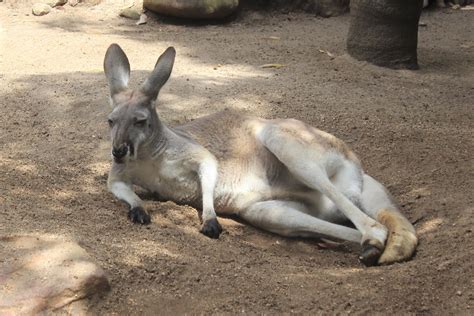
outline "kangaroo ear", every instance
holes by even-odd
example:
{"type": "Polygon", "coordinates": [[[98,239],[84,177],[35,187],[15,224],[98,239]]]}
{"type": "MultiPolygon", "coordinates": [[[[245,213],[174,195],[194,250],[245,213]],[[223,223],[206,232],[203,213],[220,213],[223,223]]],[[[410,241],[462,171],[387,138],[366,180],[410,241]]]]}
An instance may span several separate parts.
{"type": "Polygon", "coordinates": [[[176,52],[173,47],[169,47],[159,58],[155,65],[155,67],[151,74],[142,85],[141,89],[144,94],[154,101],[157,97],[160,90],[169,78],[173,68],[176,52]]]}
{"type": "Polygon", "coordinates": [[[130,65],[127,57],[123,51],[120,46],[114,43],[115,44],[111,44],[107,50],[104,61],[104,71],[109,84],[110,92],[110,96],[112,97],[119,92],[127,88],[130,75],[130,65]]]}

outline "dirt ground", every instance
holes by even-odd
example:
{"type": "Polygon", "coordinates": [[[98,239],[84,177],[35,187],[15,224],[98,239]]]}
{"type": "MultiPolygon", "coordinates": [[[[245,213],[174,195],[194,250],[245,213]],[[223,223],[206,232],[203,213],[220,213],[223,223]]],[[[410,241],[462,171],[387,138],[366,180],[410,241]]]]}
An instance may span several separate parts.
{"type": "Polygon", "coordinates": [[[112,291],[92,304],[91,311],[98,314],[177,314],[241,313],[364,314],[369,313],[412,314],[472,314],[474,307],[473,178],[474,120],[474,11],[449,10],[424,12],[421,20],[428,25],[419,29],[419,60],[421,69],[417,71],[393,71],[354,61],[345,54],[345,39],[349,24],[349,15],[326,19],[303,13],[249,12],[224,25],[182,25],[155,20],[138,27],[133,21],[116,17],[115,6],[110,1],[98,6],[69,7],[42,17],[31,16],[29,6],[0,3],[0,234],[45,233],[65,235],[77,240],[109,274],[112,291]],[[102,70],[103,54],[112,42],[118,42],[128,54],[132,67],[132,85],[140,84],[166,46],[175,46],[178,53],[173,75],[161,94],[158,111],[165,122],[174,125],[226,108],[232,108],[269,118],[294,117],[334,134],[348,143],[360,157],[367,172],[385,183],[406,215],[416,226],[421,241],[415,258],[409,262],[380,267],[365,268],[357,260],[359,246],[346,243],[335,249],[321,249],[316,241],[282,238],[227,219],[220,220],[226,230],[219,240],[211,240],[200,234],[198,215],[193,208],[155,201],[148,195],[146,206],[151,210],[153,223],[145,227],[131,224],[126,217],[126,206],[115,199],[106,189],[106,176],[110,163],[106,115],[109,111],[106,82],[102,70]],[[277,69],[264,69],[260,65],[278,62],[287,66],[277,69]],[[322,53],[319,49],[331,52],[334,58],[322,53]]]}

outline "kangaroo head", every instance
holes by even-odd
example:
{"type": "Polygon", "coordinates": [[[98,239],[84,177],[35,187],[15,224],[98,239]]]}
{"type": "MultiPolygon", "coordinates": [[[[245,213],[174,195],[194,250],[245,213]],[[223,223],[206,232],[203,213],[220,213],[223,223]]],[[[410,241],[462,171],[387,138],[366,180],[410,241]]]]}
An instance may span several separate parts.
{"type": "Polygon", "coordinates": [[[128,83],[130,75],[130,65],[127,57],[121,48],[116,44],[112,44],[107,50],[104,61],[104,70],[110,89],[110,97],[113,108],[112,112],[108,115],[108,120],[111,130],[112,152],[115,161],[118,163],[124,162],[126,158],[136,159],[138,150],[141,145],[158,137],[161,130],[161,124],[155,109],[155,102],[162,87],[167,81],[171,73],[173,66],[176,53],[174,47],[169,47],[159,58],[152,73],[141,86],[139,89],[128,89],[128,83]]]}

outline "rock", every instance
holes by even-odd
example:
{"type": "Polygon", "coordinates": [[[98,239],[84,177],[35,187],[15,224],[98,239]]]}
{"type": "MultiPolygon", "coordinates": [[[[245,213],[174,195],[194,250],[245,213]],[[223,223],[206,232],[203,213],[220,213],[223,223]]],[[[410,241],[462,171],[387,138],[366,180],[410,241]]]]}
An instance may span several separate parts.
{"type": "Polygon", "coordinates": [[[198,19],[217,19],[226,17],[235,12],[239,4],[239,0],[144,0],[144,7],[145,7],[157,13],[176,17],[198,19]]]}
{"type": "MultiPolygon", "coordinates": [[[[349,0],[266,0],[264,1],[260,1],[263,5],[264,8],[275,9],[283,10],[283,12],[287,12],[297,10],[302,10],[306,12],[311,13],[325,17],[335,16],[340,15],[349,11],[349,0]]],[[[247,5],[244,1],[244,5],[247,5]]]]}
{"type": "Polygon", "coordinates": [[[120,16],[128,18],[135,20],[139,20],[141,15],[143,12],[143,0],[135,0],[127,7],[122,8],[119,14],[120,16]]]}
{"type": "Polygon", "coordinates": [[[317,12],[319,15],[325,17],[336,16],[349,11],[349,1],[347,0],[319,0],[318,2],[319,6],[317,12]]]}
{"type": "Polygon", "coordinates": [[[120,11],[119,15],[123,17],[135,20],[139,20],[140,18],[141,12],[142,11],[134,7],[127,7],[129,8],[124,8],[120,11]]]}
{"type": "Polygon", "coordinates": [[[61,6],[67,3],[67,0],[42,0],[42,3],[47,4],[51,7],[61,6]]]}
{"type": "Polygon", "coordinates": [[[53,236],[27,236],[0,237],[0,315],[25,315],[48,314],[53,311],[57,312],[62,310],[67,312],[76,311],[84,313],[87,309],[87,305],[84,299],[105,291],[109,289],[108,281],[103,270],[95,264],[85,250],[75,243],[53,236]]]}
{"type": "Polygon", "coordinates": [[[52,7],[47,4],[43,3],[34,3],[32,7],[32,13],[36,16],[42,16],[47,14],[51,11],[52,7]]]}
{"type": "Polygon", "coordinates": [[[136,23],[136,25],[142,25],[147,23],[147,19],[148,19],[146,14],[142,13],[139,18],[139,19],[136,23]]]}
{"type": "Polygon", "coordinates": [[[436,0],[436,7],[441,8],[445,8],[446,6],[445,1],[443,0],[436,0]]]}

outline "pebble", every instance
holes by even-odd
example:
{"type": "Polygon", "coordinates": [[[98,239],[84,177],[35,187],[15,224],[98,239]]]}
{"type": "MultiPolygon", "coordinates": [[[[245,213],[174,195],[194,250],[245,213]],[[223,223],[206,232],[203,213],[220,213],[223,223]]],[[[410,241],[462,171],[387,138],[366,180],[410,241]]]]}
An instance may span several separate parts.
{"type": "Polygon", "coordinates": [[[67,0],[42,0],[42,3],[49,5],[51,7],[61,6],[67,3],[67,0]]]}
{"type": "Polygon", "coordinates": [[[50,5],[43,3],[34,3],[32,7],[32,13],[36,16],[42,16],[47,14],[51,11],[52,7],[50,5]]]}
{"type": "Polygon", "coordinates": [[[136,9],[133,7],[129,8],[125,8],[120,11],[119,15],[123,17],[135,20],[139,20],[140,18],[140,12],[136,9]]]}

